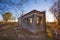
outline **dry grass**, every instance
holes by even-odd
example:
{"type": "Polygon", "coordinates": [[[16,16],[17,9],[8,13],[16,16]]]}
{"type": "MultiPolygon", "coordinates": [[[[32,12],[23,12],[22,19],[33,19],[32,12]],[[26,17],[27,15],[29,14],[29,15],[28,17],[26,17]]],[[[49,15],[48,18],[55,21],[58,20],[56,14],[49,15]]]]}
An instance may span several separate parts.
{"type": "Polygon", "coordinates": [[[50,37],[54,37],[60,40],[59,36],[60,38],[60,26],[57,26],[59,25],[55,22],[50,22],[52,23],[47,23],[47,30],[48,34],[50,37]]]}
{"type": "MultiPolygon", "coordinates": [[[[27,30],[18,28],[18,23],[16,22],[10,22],[6,24],[7,23],[2,22],[2,24],[0,21],[0,27],[4,29],[0,30],[0,35],[3,34],[1,35],[7,35],[5,37],[8,39],[13,40],[17,39],[18,40],[16,35],[20,34],[18,35],[22,36],[23,34],[24,37],[19,38],[23,40],[25,40],[22,38],[26,37],[25,38],[27,37],[28,39],[32,38],[33,40],[34,37],[33,38],[29,36],[35,36],[37,35],[35,34],[34,34],[31,32],[27,30]],[[6,33],[7,34],[5,34],[5,33],[6,33]],[[26,36],[24,36],[24,35],[25,35],[26,36]],[[10,39],[10,37],[11,37],[11,38],[10,39]]],[[[57,23],[47,23],[47,31],[49,36],[49,40],[55,40],[54,32],[52,32],[56,30],[56,32],[60,35],[58,32],[59,29],[60,31],[60,25],[59,27],[55,24],[57,23]]],[[[38,39],[40,39],[39,37],[38,39]]],[[[4,37],[5,36],[3,36],[3,37],[4,37]]]]}
{"type": "Polygon", "coordinates": [[[18,27],[18,22],[10,22],[6,23],[4,22],[0,22],[0,29],[3,28],[4,29],[12,27],[18,27]]]}
{"type": "Polygon", "coordinates": [[[11,28],[4,30],[3,29],[0,33],[0,35],[9,40],[46,40],[44,39],[45,38],[41,39],[41,36],[33,33],[28,30],[16,27],[15,28],[11,28]]]}

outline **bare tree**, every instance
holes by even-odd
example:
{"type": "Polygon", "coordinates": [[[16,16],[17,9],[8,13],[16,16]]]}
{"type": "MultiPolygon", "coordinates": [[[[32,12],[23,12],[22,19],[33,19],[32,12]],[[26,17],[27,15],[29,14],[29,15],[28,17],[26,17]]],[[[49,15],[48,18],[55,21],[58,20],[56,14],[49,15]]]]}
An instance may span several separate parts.
{"type": "Polygon", "coordinates": [[[60,4],[59,6],[60,2],[59,0],[57,0],[50,9],[50,10],[54,15],[56,18],[58,22],[58,25],[60,25],[60,4]]]}

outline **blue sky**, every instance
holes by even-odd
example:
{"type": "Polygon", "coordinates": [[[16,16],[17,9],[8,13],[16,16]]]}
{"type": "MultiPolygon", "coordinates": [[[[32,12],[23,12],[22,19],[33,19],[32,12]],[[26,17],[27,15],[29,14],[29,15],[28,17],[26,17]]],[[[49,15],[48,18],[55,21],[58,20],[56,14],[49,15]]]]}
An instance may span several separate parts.
{"type": "MultiPolygon", "coordinates": [[[[11,12],[17,19],[21,14],[21,10],[22,10],[24,14],[34,9],[38,10],[39,11],[44,11],[45,10],[46,11],[46,15],[47,19],[51,19],[53,17],[53,15],[48,12],[50,11],[48,11],[51,6],[52,6],[55,1],[55,0],[23,0],[24,2],[21,2],[21,0],[10,0],[11,1],[8,0],[1,0],[0,3],[0,12],[1,13],[5,14],[3,13],[7,12],[11,12]],[[14,4],[10,4],[10,1],[13,3],[14,4]],[[26,2],[24,1],[28,1],[26,2]],[[16,6],[14,6],[15,4],[16,6]],[[17,5],[17,4],[18,4],[19,5],[17,5]],[[21,5],[23,6],[20,6],[21,5]],[[51,18],[50,18],[50,17],[51,17],[51,18]]],[[[2,18],[1,14],[0,15],[0,19],[2,19],[2,18]]]]}

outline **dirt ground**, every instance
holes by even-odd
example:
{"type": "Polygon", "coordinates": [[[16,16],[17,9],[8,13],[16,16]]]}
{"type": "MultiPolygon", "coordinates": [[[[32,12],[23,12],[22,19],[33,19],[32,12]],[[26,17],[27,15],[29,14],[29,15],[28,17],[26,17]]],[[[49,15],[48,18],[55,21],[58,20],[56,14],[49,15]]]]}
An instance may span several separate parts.
{"type": "MultiPolygon", "coordinates": [[[[9,25],[5,25],[3,22],[2,27],[0,23],[0,40],[41,40],[45,40],[44,38],[42,39],[41,38],[40,34],[35,34],[31,32],[28,30],[18,27],[18,24],[16,23],[6,23],[9,25]]],[[[59,38],[60,38],[59,36],[58,39],[56,38],[58,37],[54,38],[56,37],[49,37],[49,35],[46,40],[49,39],[47,40],[60,40],[59,38]]]]}
{"type": "Polygon", "coordinates": [[[0,40],[48,40],[46,39],[51,40],[56,40],[54,38],[50,38],[48,39],[49,38],[45,39],[44,38],[42,39],[40,34],[35,34],[25,29],[17,27],[13,27],[15,28],[10,28],[2,30],[0,30],[0,40]]]}

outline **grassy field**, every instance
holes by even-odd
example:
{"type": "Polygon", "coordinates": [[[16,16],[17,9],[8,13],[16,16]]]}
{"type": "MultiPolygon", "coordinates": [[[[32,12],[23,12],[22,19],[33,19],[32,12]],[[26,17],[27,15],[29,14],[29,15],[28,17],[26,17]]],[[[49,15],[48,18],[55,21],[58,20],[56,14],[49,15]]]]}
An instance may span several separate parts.
{"type": "Polygon", "coordinates": [[[52,23],[47,23],[47,30],[49,37],[54,37],[58,40],[60,40],[60,26],[57,26],[59,25],[55,22],[50,22],[52,23]]]}
{"type": "MultiPolygon", "coordinates": [[[[9,22],[6,24],[5,22],[1,23],[0,21],[0,39],[2,40],[6,40],[4,39],[9,40],[40,40],[41,39],[39,35],[35,34],[34,34],[31,32],[25,29],[20,29],[22,28],[18,27],[18,23],[16,22],[9,22]],[[2,37],[2,38],[1,39],[1,37],[2,37]]],[[[60,40],[58,36],[58,38],[58,39],[57,39],[57,38],[54,33],[56,29],[56,32],[60,35],[57,31],[58,27],[55,23],[47,23],[46,27],[47,26],[48,39],[49,40],[60,40]]],[[[59,30],[60,30],[60,29],[59,28],[59,30]]]]}
{"type": "MultiPolygon", "coordinates": [[[[0,31],[0,35],[2,38],[4,40],[6,39],[7,40],[47,40],[43,38],[44,39],[41,39],[41,38],[40,34],[35,34],[29,31],[29,30],[18,28],[20,27],[11,28],[11,27],[8,29],[2,30],[0,31]]],[[[57,40],[54,38],[49,37],[46,39],[51,40],[57,40]]],[[[0,39],[1,39],[1,38],[0,37],[0,39]]]]}
{"type": "Polygon", "coordinates": [[[18,22],[10,22],[6,23],[4,22],[0,22],[0,29],[6,29],[12,27],[18,27],[18,22]]]}

